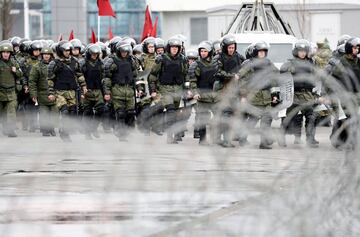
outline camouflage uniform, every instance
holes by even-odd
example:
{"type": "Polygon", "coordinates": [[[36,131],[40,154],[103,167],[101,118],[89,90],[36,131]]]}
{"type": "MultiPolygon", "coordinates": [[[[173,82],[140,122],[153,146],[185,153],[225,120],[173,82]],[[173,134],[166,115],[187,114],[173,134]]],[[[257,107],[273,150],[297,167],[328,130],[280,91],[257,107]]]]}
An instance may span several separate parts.
{"type": "Polygon", "coordinates": [[[315,70],[311,60],[307,59],[300,59],[295,57],[282,65],[281,69],[281,73],[290,72],[293,77],[294,81],[294,98],[293,103],[287,110],[287,117],[283,120],[284,127],[288,132],[295,135],[295,143],[299,143],[300,141],[303,116],[305,117],[305,122],[306,140],[308,144],[314,147],[318,146],[317,145],[317,141],[315,139],[315,122],[316,116],[314,112],[314,107],[317,100],[317,96],[312,92],[315,86],[314,75],[315,70]]]}
{"type": "Polygon", "coordinates": [[[218,70],[216,74],[216,81],[214,85],[214,90],[218,92],[221,99],[219,103],[219,107],[215,114],[219,123],[217,127],[218,132],[215,132],[215,139],[218,144],[224,147],[231,147],[235,146],[231,143],[232,138],[230,128],[230,120],[233,118],[236,100],[237,99],[234,94],[234,91],[232,91],[233,80],[237,72],[239,71],[244,60],[244,57],[235,51],[233,55],[229,55],[227,52],[227,47],[232,44],[236,44],[235,40],[231,40],[225,44],[223,41],[223,48],[222,52],[216,55],[213,60],[217,65],[218,70]],[[221,140],[221,135],[223,135],[223,140],[221,140]]]}
{"type": "Polygon", "coordinates": [[[24,58],[21,61],[20,66],[24,74],[22,85],[23,87],[22,91],[19,94],[19,103],[20,109],[21,109],[25,112],[22,119],[23,129],[26,130],[29,126],[29,132],[34,132],[36,127],[37,119],[37,109],[34,102],[32,100],[28,91],[25,91],[25,88],[29,88],[29,79],[31,70],[34,65],[38,64],[40,60],[39,57],[31,56],[24,58]]]}
{"type": "MultiPolygon", "coordinates": [[[[98,138],[97,128],[104,110],[105,103],[104,105],[102,86],[102,82],[105,77],[104,66],[102,62],[99,58],[95,61],[88,57],[80,63],[82,64],[81,68],[85,78],[88,91],[85,95],[83,102],[84,108],[83,118],[90,120],[85,122],[86,130],[85,130],[87,138],[91,138],[91,134],[98,138]]],[[[99,52],[100,54],[100,47],[99,52]]]]}
{"type": "Polygon", "coordinates": [[[259,147],[261,149],[271,149],[271,145],[273,142],[271,136],[271,129],[272,117],[271,113],[272,101],[274,96],[274,91],[279,91],[277,76],[279,71],[269,59],[263,58],[261,59],[256,57],[245,61],[243,66],[239,73],[240,81],[239,79],[240,87],[240,97],[246,98],[252,107],[252,108],[249,112],[248,116],[249,127],[254,128],[257,122],[260,120],[260,137],[261,139],[259,147]]]}
{"type": "Polygon", "coordinates": [[[178,53],[174,57],[170,55],[169,50],[164,54],[157,57],[154,65],[149,76],[149,84],[150,92],[156,92],[160,94],[162,106],[166,109],[166,120],[165,122],[168,129],[167,134],[167,143],[177,143],[176,138],[178,131],[173,127],[177,121],[177,113],[183,93],[183,86],[185,81],[185,77],[187,73],[187,65],[185,57],[179,53],[181,46],[175,46],[178,47],[178,53]]]}
{"type": "Polygon", "coordinates": [[[58,55],[60,58],[54,60],[49,64],[48,69],[48,75],[49,95],[54,95],[56,98],[56,105],[60,112],[62,116],[61,117],[60,137],[66,141],[69,141],[69,129],[76,129],[76,126],[69,126],[75,122],[68,119],[72,118],[76,118],[77,114],[77,106],[76,91],[79,86],[84,89],[86,88],[86,83],[78,61],[72,57],[66,58],[61,55],[61,50],[69,50],[71,47],[68,42],[60,42],[58,46],[58,55]]]}
{"type": "MultiPolygon", "coordinates": [[[[39,105],[40,117],[40,130],[45,137],[50,135],[55,136],[54,128],[56,123],[56,118],[58,111],[55,101],[50,101],[48,98],[49,93],[47,76],[48,74],[48,66],[51,61],[47,62],[43,60],[33,66],[30,72],[29,81],[30,98],[36,98],[39,105]]],[[[42,49],[42,53],[46,53],[53,54],[51,49],[47,51],[44,48],[44,52],[42,49]]]]}
{"type": "Polygon", "coordinates": [[[113,57],[106,61],[105,68],[104,91],[105,95],[111,95],[112,104],[114,109],[116,122],[115,127],[115,135],[118,136],[119,140],[124,140],[127,133],[127,127],[134,125],[135,113],[135,82],[138,74],[137,69],[137,65],[133,56],[129,55],[132,50],[127,48],[132,46],[129,45],[121,44],[123,42],[119,42],[119,47],[125,47],[129,52],[127,57],[125,58],[120,57],[117,55],[113,57]]]}
{"type": "MultiPolygon", "coordinates": [[[[5,60],[0,56],[0,116],[2,117],[3,131],[4,134],[10,137],[15,137],[16,135],[15,131],[16,125],[15,120],[16,122],[16,111],[17,103],[15,86],[16,88],[16,80],[22,77],[22,72],[17,62],[12,58],[5,60]],[[16,72],[12,72],[12,67],[16,67],[16,72]]],[[[12,45],[10,44],[4,43],[0,45],[0,54],[3,52],[12,52],[12,45]]]]}
{"type": "MultiPolygon", "coordinates": [[[[324,43],[318,43],[318,50],[313,58],[315,65],[316,66],[321,69],[325,69],[329,62],[332,56],[332,52],[328,44],[324,43]]],[[[322,111],[318,111],[314,112],[315,114],[316,119],[315,124],[319,124],[325,126],[331,126],[331,122],[330,111],[328,110],[320,110],[322,111]]],[[[319,95],[325,93],[322,91],[322,85],[319,81],[318,85],[316,85],[319,90],[318,93],[319,95]]]]}
{"type": "Polygon", "coordinates": [[[136,88],[138,92],[142,92],[142,96],[137,96],[137,106],[138,122],[138,127],[147,135],[151,130],[161,136],[161,126],[156,120],[160,118],[155,118],[162,110],[162,106],[150,97],[148,83],[148,77],[151,70],[155,63],[155,53],[152,54],[148,53],[143,53],[141,58],[143,63],[143,71],[139,75],[139,80],[137,81],[136,88]]]}
{"type": "MultiPolygon", "coordinates": [[[[213,88],[215,80],[215,74],[217,71],[217,65],[212,62],[211,56],[209,56],[205,59],[201,58],[192,63],[189,68],[188,79],[190,82],[190,87],[194,94],[200,96],[196,106],[197,127],[199,131],[199,144],[207,144],[206,139],[206,132],[207,134],[206,125],[210,124],[211,113],[215,113],[216,109],[215,108],[217,104],[220,100],[220,98],[217,92],[213,91],[213,88]]],[[[209,54],[213,53],[212,52],[210,47],[209,54]]]]}

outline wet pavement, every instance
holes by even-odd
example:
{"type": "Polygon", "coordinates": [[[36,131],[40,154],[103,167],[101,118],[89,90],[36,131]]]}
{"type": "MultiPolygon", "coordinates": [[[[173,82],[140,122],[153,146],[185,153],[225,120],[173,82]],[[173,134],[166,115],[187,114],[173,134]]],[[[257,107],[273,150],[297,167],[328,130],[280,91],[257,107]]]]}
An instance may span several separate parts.
{"type": "Polygon", "coordinates": [[[217,236],[258,236],[282,236],[279,231],[267,232],[272,222],[261,225],[263,229],[255,227],[259,220],[268,220],[269,211],[259,216],[278,197],[294,193],[299,184],[306,184],[309,176],[313,185],[322,183],[325,177],[329,177],[338,172],[343,165],[345,153],[332,148],[328,139],[330,128],[318,128],[317,138],[320,142],[320,147],[316,149],[308,148],[304,145],[292,145],[293,137],[287,136],[288,147],[283,148],[274,143],[273,150],[258,150],[258,136],[250,136],[249,146],[225,149],[218,146],[203,147],[198,145],[189,132],[182,143],[175,145],[165,145],[166,136],[160,137],[155,135],[145,136],[136,132],[130,135],[128,142],[120,142],[111,134],[102,133],[101,138],[88,141],[80,134],[72,135],[73,143],[63,143],[59,137],[44,138],[39,133],[31,134],[21,131],[18,138],[12,139],[0,136],[0,236],[37,236],[217,236]]]}

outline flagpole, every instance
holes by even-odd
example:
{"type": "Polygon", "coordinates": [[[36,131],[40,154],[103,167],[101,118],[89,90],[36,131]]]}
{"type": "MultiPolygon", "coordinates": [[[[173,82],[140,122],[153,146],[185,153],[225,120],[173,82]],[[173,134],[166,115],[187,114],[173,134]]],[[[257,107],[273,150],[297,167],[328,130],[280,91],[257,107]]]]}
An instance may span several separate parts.
{"type": "Polygon", "coordinates": [[[101,39],[100,32],[100,17],[98,14],[98,42],[100,42],[100,37],[101,39]]]}

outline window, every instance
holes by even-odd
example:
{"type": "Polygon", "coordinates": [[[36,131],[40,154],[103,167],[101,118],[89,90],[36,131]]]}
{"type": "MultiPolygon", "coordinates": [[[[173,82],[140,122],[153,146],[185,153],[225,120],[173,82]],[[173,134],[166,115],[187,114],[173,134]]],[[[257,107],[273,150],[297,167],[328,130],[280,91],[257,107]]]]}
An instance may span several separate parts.
{"type": "Polygon", "coordinates": [[[202,18],[192,18],[190,19],[191,37],[191,43],[192,45],[196,45],[200,43],[200,42],[208,39],[208,21],[206,17],[202,18]]]}

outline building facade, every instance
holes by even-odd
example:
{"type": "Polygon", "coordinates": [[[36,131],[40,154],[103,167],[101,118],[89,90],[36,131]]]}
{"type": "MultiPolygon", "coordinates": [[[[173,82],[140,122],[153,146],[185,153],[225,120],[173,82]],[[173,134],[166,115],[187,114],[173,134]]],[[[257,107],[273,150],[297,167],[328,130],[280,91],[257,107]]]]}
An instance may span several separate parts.
{"type": "MultiPolygon", "coordinates": [[[[66,40],[73,29],[75,37],[84,42],[89,42],[92,28],[98,34],[97,30],[98,24],[98,9],[96,0],[29,0],[30,18],[30,39],[49,38],[54,40],[58,40],[61,34],[66,40]]],[[[116,18],[105,16],[100,17],[101,29],[100,39],[104,41],[108,40],[108,32],[110,26],[113,34],[123,36],[127,35],[139,40],[142,33],[144,21],[144,15],[146,4],[146,0],[118,0],[111,2],[113,9],[116,14],[116,18]]],[[[14,7],[11,14],[14,18],[12,34],[17,36],[24,37],[24,18],[23,1],[19,0],[14,3],[14,7]]],[[[154,19],[158,14],[154,12],[151,17],[154,19]]],[[[161,35],[161,29],[157,28],[158,35],[161,35]]]]}

